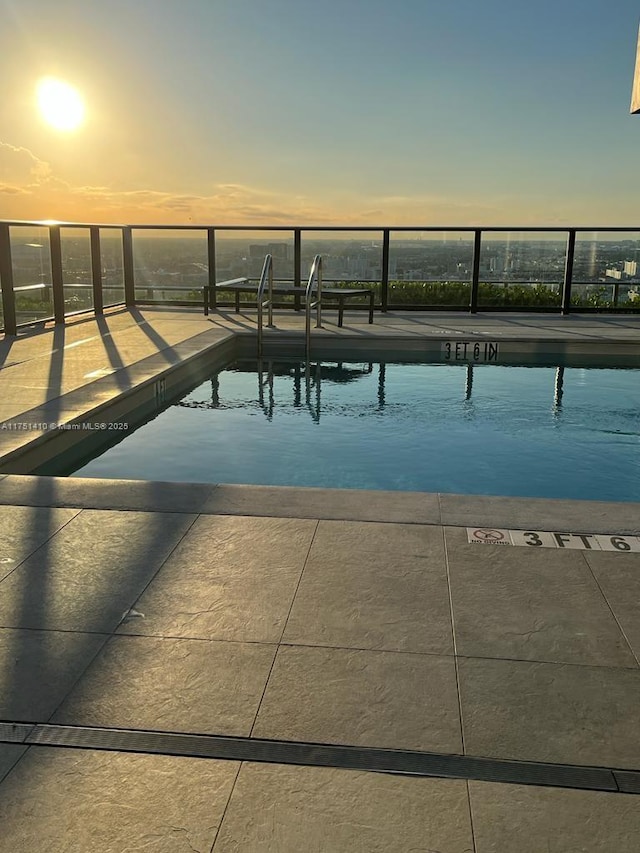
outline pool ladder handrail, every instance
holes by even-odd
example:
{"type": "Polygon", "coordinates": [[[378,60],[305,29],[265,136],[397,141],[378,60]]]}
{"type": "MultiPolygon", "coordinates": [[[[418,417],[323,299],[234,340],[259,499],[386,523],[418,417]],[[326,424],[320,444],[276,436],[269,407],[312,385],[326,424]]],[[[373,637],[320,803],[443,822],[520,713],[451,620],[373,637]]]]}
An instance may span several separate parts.
{"type": "Polygon", "coordinates": [[[258,357],[262,357],[263,333],[263,309],[267,306],[268,312],[267,320],[268,318],[267,328],[273,328],[273,259],[271,254],[266,254],[259,283],[257,293],[257,341],[258,357]],[[268,297],[265,301],[264,296],[265,287],[268,287],[268,297]]]}
{"type": "Polygon", "coordinates": [[[321,304],[322,298],[322,257],[318,254],[314,258],[305,292],[305,331],[306,353],[307,360],[310,356],[311,334],[311,310],[316,307],[316,323],[315,328],[322,328],[321,304]],[[312,302],[312,294],[315,281],[317,283],[316,300],[312,302]]]}

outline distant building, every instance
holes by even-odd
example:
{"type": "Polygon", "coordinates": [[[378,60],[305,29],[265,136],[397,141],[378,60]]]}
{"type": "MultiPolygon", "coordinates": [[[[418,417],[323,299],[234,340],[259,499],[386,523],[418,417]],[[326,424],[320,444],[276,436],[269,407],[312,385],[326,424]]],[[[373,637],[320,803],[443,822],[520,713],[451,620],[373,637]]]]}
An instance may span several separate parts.
{"type": "Polygon", "coordinates": [[[620,270],[610,268],[606,270],[606,277],[615,279],[619,280],[622,279],[622,271],[620,270]]]}
{"type": "Polygon", "coordinates": [[[625,275],[632,276],[637,276],[638,265],[637,261],[624,261],[624,270],[625,275]]]}
{"type": "Polygon", "coordinates": [[[251,259],[262,258],[267,254],[271,254],[274,259],[283,260],[288,260],[289,256],[289,245],[286,243],[268,243],[264,244],[249,244],[249,256],[251,259]]]}

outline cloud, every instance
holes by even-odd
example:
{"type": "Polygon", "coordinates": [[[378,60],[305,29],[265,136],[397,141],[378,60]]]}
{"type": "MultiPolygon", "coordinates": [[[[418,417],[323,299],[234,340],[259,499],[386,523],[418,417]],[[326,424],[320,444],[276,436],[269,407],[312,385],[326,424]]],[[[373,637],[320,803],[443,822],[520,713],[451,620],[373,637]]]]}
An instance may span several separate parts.
{"type": "Polygon", "coordinates": [[[37,186],[51,176],[51,168],[48,163],[40,159],[25,147],[19,147],[0,140],[0,179],[23,189],[37,186]]]}
{"type": "Polygon", "coordinates": [[[24,220],[51,220],[113,224],[269,225],[280,226],[404,226],[448,228],[512,224],[536,226],[597,221],[603,224],[634,220],[635,198],[613,200],[606,205],[600,197],[569,200],[554,206],[554,217],[550,218],[548,200],[499,195],[479,198],[454,198],[438,195],[351,193],[331,189],[329,181],[326,191],[304,196],[297,192],[279,192],[267,187],[225,182],[204,188],[202,193],[175,193],[156,187],[143,187],[125,190],[101,185],[71,185],[54,174],[49,164],[27,148],[0,141],[0,190],[3,217],[24,220]]]}
{"type": "Polygon", "coordinates": [[[0,194],[17,195],[29,195],[29,191],[21,187],[5,184],[0,184],[0,194]]]}

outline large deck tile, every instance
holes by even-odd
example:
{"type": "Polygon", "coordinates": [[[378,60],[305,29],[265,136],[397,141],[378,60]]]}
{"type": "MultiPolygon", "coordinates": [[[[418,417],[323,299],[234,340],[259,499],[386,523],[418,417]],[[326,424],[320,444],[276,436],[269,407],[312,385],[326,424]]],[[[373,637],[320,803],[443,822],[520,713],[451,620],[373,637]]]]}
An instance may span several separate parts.
{"type": "Polygon", "coordinates": [[[54,717],[56,722],[127,728],[224,734],[246,736],[250,733],[275,654],[275,646],[178,639],[116,636],[110,640],[54,717]]]}
{"type": "Polygon", "coordinates": [[[548,853],[553,850],[562,853],[637,853],[640,834],[640,797],[621,794],[469,781],[469,789],[476,853],[548,853]]]}
{"type": "Polygon", "coordinates": [[[614,669],[516,661],[460,658],[458,663],[463,723],[466,753],[472,755],[538,761],[627,768],[640,768],[640,738],[638,734],[638,708],[640,704],[640,670],[614,669]]]}
{"type": "Polygon", "coordinates": [[[50,717],[105,642],[107,636],[98,634],[83,634],[68,632],[0,629],[0,719],[14,721],[44,722],[50,717]]]}
{"type": "Polygon", "coordinates": [[[584,554],[609,604],[636,656],[640,659],[640,553],[606,552],[584,554]]]}
{"type": "Polygon", "coordinates": [[[266,572],[273,567],[302,567],[317,526],[316,521],[274,517],[268,518],[237,516],[211,516],[201,515],[197,520],[168,562],[168,566],[181,567],[191,565],[195,573],[212,565],[242,566],[248,562],[254,562],[263,566],[266,572]]]}
{"type": "Polygon", "coordinates": [[[637,667],[637,662],[592,575],[581,551],[489,546],[468,544],[466,530],[459,528],[446,528],[446,537],[457,653],[465,656],[507,658],[581,664],[637,667]]]}
{"type": "MultiPolygon", "coordinates": [[[[287,643],[444,654],[453,654],[451,616],[442,531],[436,527],[419,527],[419,555],[402,553],[402,537],[398,545],[398,553],[370,550],[369,525],[360,525],[361,548],[356,539],[342,542],[344,548],[330,542],[329,532],[321,522],[319,533],[311,549],[283,639],[287,643]]],[[[386,531],[393,540],[395,525],[386,525],[386,531]]]]}
{"type": "Polygon", "coordinates": [[[201,517],[153,580],[134,608],[145,616],[129,620],[120,627],[120,633],[259,642],[279,642],[316,526],[316,521],[288,519],[234,518],[201,517]]]}
{"type": "Polygon", "coordinates": [[[252,735],[256,737],[404,749],[427,750],[449,753],[460,753],[462,749],[454,662],[452,658],[387,652],[280,646],[252,735]]]}
{"type": "Polygon", "coordinates": [[[0,586],[0,626],[107,632],[114,630],[123,616],[184,534],[194,519],[190,515],[84,510],[49,541],[30,556],[0,586]]]}
{"type": "Polygon", "coordinates": [[[437,851],[441,853],[471,853],[473,848],[466,785],[464,781],[420,779],[336,769],[247,763],[243,764],[212,853],[299,853],[304,850],[326,853],[406,853],[410,851],[437,851]]]}
{"type": "Polygon", "coordinates": [[[375,553],[381,556],[396,557],[400,555],[433,558],[436,552],[441,553],[441,532],[437,526],[427,525],[349,521],[325,521],[319,522],[314,542],[314,550],[327,553],[332,552],[346,562],[353,557],[358,557],[367,553],[375,553]]]}
{"type": "Polygon", "coordinates": [[[40,747],[33,747],[0,785],[0,853],[32,853],[37,850],[52,853],[121,853],[125,851],[152,850],[156,853],[209,853],[226,806],[238,771],[238,762],[207,760],[40,747]]]}
{"type": "Polygon", "coordinates": [[[0,506],[0,581],[13,571],[18,565],[39,547],[52,537],[78,514],[78,510],[67,509],[38,508],[27,506],[0,506]]]}

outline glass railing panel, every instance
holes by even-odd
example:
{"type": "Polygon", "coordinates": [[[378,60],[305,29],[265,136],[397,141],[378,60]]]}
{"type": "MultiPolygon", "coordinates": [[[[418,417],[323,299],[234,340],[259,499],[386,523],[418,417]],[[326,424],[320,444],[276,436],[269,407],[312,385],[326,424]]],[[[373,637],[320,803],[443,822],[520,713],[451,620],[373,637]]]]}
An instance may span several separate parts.
{"type": "Polygon", "coordinates": [[[92,280],[90,232],[88,228],[76,228],[60,227],[63,287],[65,313],[69,313],[92,310],[94,306],[92,280]]]}
{"type": "Polygon", "coordinates": [[[99,232],[100,236],[101,267],[102,277],[103,303],[104,307],[123,303],[125,298],[124,291],[124,278],[122,232],[118,229],[101,228],[99,232]]]}
{"type": "Polygon", "coordinates": [[[202,229],[147,229],[133,228],[133,242],[135,294],[136,301],[178,302],[191,302],[202,305],[202,289],[208,282],[208,256],[206,231],[202,229]]]}
{"type": "Polygon", "coordinates": [[[413,307],[469,307],[470,301],[474,238],[473,232],[421,231],[392,231],[390,235],[389,254],[389,278],[388,305],[392,308],[413,307]]]}
{"type": "Polygon", "coordinates": [[[572,308],[577,310],[581,308],[609,308],[640,309],[640,231],[602,232],[578,231],[576,237],[571,298],[572,308]]]}
{"type": "MultiPolygon", "coordinates": [[[[342,231],[338,229],[334,230],[311,231],[303,229],[301,235],[301,252],[302,284],[306,284],[315,254],[321,254],[323,264],[323,282],[327,287],[350,288],[361,287],[374,290],[376,304],[380,304],[381,298],[383,234],[381,230],[342,231]]],[[[349,305],[352,306],[360,302],[367,304],[367,297],[363,295],[362,300],[350,300],[349,305]]]]}
{"type": "Polygon", "coordinates": [[[478,308],[489,309],[493,307],[529,310],[560,308],[566,258],[567,234],[561,231],[509,232],[483,231],[479,270],[478,308]]]}
{"type": "Polygon", "coordinates": [[[16,306],[16,321],[18,325],[51,318],[53,313],[51,263],[49,232],[47,227],[18,225],[10,227],[11,252],[16,306]]]}
{"type": "Polygon", "coordinates": [[[246,278],[259,281],[266,254],[271,254],[273,259],[274,282],[292,283],[294,279],[294,239],[292,230],[252,231],[248,230],[216,230],[216,278],[218,282],[239,278],[246,278]]]}

